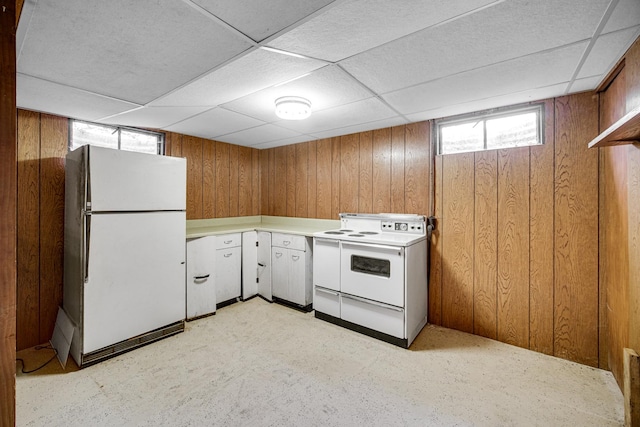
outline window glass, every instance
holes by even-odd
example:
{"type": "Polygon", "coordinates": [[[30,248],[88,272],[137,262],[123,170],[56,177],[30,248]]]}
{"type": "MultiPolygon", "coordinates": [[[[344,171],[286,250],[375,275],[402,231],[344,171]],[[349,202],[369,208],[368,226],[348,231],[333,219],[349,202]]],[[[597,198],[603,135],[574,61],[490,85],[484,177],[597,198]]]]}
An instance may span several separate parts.
{"type": "Polygon", "coordinates": [[[134,132],[127,130],[121,130],[121,144],[120,148],[123,150],[142,152],[153,154],[158,154],[158,136],[155,134],[142,133],[138,132],[134,132]]]}
{"type": "Polygon", "coordinates": [[[522,146],[534,145],[538,144],[538,137],[537,114],[533,112],[512,116],[502,117],[494,119],[490,119],[486,121],[487,137],[487,149],[493,149],[522,146]]]}
{"type": "Polygon", "coordinates": [[[154,154],[164,154],[164,135],[160,133],[148,131],[104,125],[80,121],[76,120],[72,120],[69,136],[69,149],[73,150],[81,146],[88,144],[103,147],[154,154]]]}
{"type": "Polygon", "coordinates": [[[437,141],[439,154],[446,154],[536,145],[543,143],[542,126],[544,116],[543,112],[544,104],[524,106],[498,109],[466,116],[436,120],[437,141]]]}
{"type": "Polygon", "coordinates": [[[441,137],[442,141],[446,141],[446,153],[463,152],[482,150],[484,146],[484,121],[476,121],[474,122],[446,125],[441,128],[441,137]]]}
{"type": "Polygon", "coordinates": [[[116,149],[118,148],[118,137],[117,128],[109,127],[101,125],[97,125],[90,123],[77,121],[73,121],[72,131],[70,137],[70,150],[73,150],[79,147],[87,144],[116,149]]]}

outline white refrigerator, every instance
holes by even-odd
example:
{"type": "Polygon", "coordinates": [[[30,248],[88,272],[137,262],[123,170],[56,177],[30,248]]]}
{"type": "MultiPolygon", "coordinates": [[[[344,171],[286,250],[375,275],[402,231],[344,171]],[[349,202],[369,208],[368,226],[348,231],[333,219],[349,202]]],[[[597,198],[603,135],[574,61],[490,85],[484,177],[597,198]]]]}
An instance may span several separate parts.
{"type": "Polygon", "coordinates": [[[79,367],[83,367],[184,330],[185,309],[186,213],[186,159],[176,158],[88,146],[84,146],[69,153],[66,158],[65,177],[65,216],[63,309],[76,326],[70,352],[79,367]]]}

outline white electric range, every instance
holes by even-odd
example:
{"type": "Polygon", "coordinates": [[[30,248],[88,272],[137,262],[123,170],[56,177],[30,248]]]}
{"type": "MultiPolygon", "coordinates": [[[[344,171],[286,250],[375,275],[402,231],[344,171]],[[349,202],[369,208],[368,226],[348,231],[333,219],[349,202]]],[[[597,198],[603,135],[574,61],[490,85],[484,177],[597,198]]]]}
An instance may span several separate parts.
{"type": "Polygon", "coordinates": [[[341,229],[314,233],[314,248],[313,271],[315,317],[346,327],[406,348],[410,345],[427,322],[428,291],[427,280],[427,225],[425,216],[404,214],[367,214],[341,213],[341,229]]]}

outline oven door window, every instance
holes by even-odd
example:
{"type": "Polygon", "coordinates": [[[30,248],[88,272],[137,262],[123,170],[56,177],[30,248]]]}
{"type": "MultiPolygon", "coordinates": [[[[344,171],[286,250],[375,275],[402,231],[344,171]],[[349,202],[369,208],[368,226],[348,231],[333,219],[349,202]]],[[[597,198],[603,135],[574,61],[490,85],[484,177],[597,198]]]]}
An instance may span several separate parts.
{"type": "Polygon", "coordinates": [[[391,273],[391,264],[389,260],[375,258],[356,255],[351,255],[351,271],[356,272],[390,278],[391,273]]]}

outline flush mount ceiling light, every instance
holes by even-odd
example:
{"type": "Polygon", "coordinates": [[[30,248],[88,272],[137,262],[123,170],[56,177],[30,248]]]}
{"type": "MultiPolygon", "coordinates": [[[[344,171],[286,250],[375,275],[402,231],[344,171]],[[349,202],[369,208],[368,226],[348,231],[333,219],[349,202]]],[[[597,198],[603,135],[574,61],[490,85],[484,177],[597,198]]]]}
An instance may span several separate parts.
{"type": "Polygon", "coordinates": [[[280,118],[287,120],[302,120],[308,118],[311,114],[311,102],[305,98],[293,96],[284,96],[286,97],[281,97],[275,100],[276,110],[276,115],[280,118]]]}

